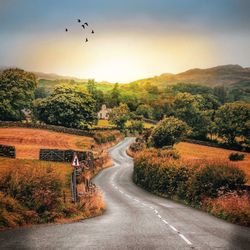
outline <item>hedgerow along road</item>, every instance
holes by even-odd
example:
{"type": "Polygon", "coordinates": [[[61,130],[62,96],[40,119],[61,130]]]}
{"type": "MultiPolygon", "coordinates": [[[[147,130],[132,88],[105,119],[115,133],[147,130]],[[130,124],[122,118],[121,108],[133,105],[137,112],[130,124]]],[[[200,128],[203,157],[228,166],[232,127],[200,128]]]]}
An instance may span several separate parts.
{"type": "Polygon", "coordinates": [[[93,180],[103,191],[107,207],[105,213],[101,216],[70,224],[33,226],[28,228],[22,228],[6,231],[0,233],[0,249],[109,249],[179,249],[240,249],[249,249],[250,243],[250,228],[233,225],[206,213],[172,201],[151,194],[136,186],[132,181],[133,163],[133,159],[126,155],[126,149],[133,140],[133,138],[127,138],[109,150],[114,162],[114,166],[104,170],[93,180]]]}

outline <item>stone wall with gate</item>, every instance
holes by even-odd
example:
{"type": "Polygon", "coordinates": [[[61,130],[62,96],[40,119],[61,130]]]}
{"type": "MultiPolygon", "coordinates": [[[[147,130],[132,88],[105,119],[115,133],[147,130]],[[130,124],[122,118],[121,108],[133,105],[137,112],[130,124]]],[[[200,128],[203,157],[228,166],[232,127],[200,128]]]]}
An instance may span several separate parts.
{"type": "Polygon", "coordinates": [[[94,161],[94,157],[92,152],[90,151],[80,151],[68,150],[50,149],[40,149],[39,159],[42,160],[46,161],[63,162],[71,162],[73,158],[74,153],[77,153],[79,160],[80,161],[87,161],[90,168],[94,161]]]}

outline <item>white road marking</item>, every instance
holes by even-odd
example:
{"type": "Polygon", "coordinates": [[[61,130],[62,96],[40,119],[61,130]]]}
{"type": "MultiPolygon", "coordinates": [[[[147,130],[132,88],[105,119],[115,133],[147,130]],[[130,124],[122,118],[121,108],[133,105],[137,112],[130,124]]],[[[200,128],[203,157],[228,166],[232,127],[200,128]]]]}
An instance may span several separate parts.
{"type": "Polygon", "coordinates": [[[165,224],[169,225],[169,224],[166,220],[162,220],[165,224]]]}
{"type": "Polygon", "coordinates": [[[179,235],[188,245],[192,245],[192,244],[184,235],[180,234],[179,235]]]}
{"type": "Polygon", "coordinates": [[[170,225],[169,226],[170,228],[176,232],[178,232],[178,231],[174,226],[170,225]]]}
{"type": "MultiPolygon", "coordinates": [[[[116,173],[111,180],[112,187],[113,185],[117,190],[118,188],[118,191],[132,200],[133,200],[140,203],[141,205],[149,208],[153,210],[158,217],[162,220],[162,222],[166,224],[182,238],[188,245],[192,245],[192,243],[182,234],[173,226],[168,223],[165,219],[162,219],[162,217],[156,209],[151,206],[146,204],[135,198],[134,198],[121,190],[115,185],[114,184],[114,179],[117,175],[117,173],[116,173]]],[[[119,164],[117,163],[115,163],[114,166],[119,166],[119,164]]]]}

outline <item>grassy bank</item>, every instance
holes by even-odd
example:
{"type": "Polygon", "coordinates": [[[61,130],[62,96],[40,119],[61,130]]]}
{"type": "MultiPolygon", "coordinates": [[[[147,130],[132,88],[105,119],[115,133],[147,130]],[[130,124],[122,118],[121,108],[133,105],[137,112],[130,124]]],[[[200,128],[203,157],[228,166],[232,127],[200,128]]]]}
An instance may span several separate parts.
{"type": "Polygon", "coordinates": [[[77,219],[83,219],[101,214],[105,207],[100,191],[88,195],[77,204],[71,203],[70,182],[71,167],[69,164],[59,163],[44,162],[36,160],[10,159],[4,158],[0,158],[0,218],[0,229],[11,228],[33,224],[49,223],[73,221],[77,219]]]}
{"type": "MultiPolygon", "coordinates": [[[[46,162],[37,160],[40,148],[52,148],[82,150],[90,149],[94,146],[94,153],[95,157],[94,164],[94,168],[90,170],[88,174],[91,178],[104,168],[108,167],[112,165],[112,161],[108,154],[106,149],[112,146],[123,138],[115,132],[116,137],[111,141],[105,141],[101,144],[97,144],[94,138],[60,133],[44,130],[25,128],[0,128],[0,143],[12,145],[16,146],[17,155],[17,159],[12,159],[0,157],[0,230],[27,225],[46,223],[61,223],[74,221],[95,216],[100,214],[104,211],[105,207],[101,192],[98,188],[91,193],[85,194],[77,204],[72,204],[70,186],[71,164],[67,163],[46,162]]],[[[106,138],[108,132],[100,131],[102,138],[106,138]]]]}

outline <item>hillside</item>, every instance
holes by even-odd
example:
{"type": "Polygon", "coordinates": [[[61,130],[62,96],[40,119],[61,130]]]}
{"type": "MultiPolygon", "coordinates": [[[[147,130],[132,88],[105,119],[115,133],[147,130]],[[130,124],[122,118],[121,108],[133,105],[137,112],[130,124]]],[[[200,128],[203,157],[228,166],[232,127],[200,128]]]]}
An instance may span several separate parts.
{"type": "Polygon", "coordinates": [[[150,83],[159,87],[163,87],[177,83],[189,83],[205,85],[212,87],[223,85],[230,88],[236,88],[240,87],[241,88],[250,90],[250,68],[244,68],[238,65],[222,65],[224,66],[219,66],[211,68],[205,69],[191,69],[187,71],[177,74],[163,74],[159,76],[154,77],[135,81],[134,83],[143,84],[150,83]]]}

